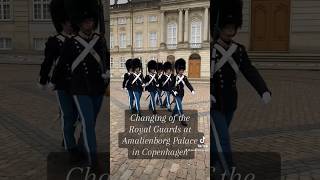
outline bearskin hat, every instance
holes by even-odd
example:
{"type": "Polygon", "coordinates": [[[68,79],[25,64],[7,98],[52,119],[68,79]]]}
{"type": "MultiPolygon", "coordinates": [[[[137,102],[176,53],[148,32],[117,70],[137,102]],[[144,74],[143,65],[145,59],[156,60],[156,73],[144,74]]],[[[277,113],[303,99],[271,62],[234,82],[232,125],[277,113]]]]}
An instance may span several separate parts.
{"type": "Polygon", "coordinates": [[[242,26],[243,18],[242,12],[243,4],[242,0],[222,0],[220,1],[216,0],[214,1],[215,5],[211,11],[211,25],[212,27],[217,25],[220,29],[224,27],[225,25],[229,24],[233,24],[237,27],[235,28],[239,28],[242,26]]]}
{"type": "Polygon", "coordinates": [[[52,0],[49,7],[50,9],[51,18],[54,26],[57,32],[59,33],[63,30],[62,23],[64,23],[69,20],[68,16],[66,12],[64,1],[65,0],[52,0]]]}
{"type": "Polygon", "coordinates": [[[131,70],[129,69],[132,68],[132,59],[128,59],[125,64],[126,66],[127,71],[131,70]]]}
{"type": "Polygon", "coordinates": [[[185,70],[186,68],[186,61],[183,59],[182,58],[178,59],[175,63],[175,69],[177,70],[181,70],[181,69],[185,70]]]}
{"type": "Polygon", "coordinates": [[[142,64],[140,60],[141,59],[135,58],[133,59],[132,60],[132,68],[134,69],[138,68],[142,68],[142,64]]]}
{"type": "Polygon", "coordinates": [[[93,19],[96,25],[98,24],[99,16],[99,5],[97,0],[65,0],[65,6],[70,18],[70,20],[72,24],[77,26],[86,19],[91,18],[93,19]]]}
{"type": "Polygon", "coordinates": [[[172,69],[172,63],[168,61],[163,64],[163,68],[165,71],[171,69],[172,69]]]}
{"type": "Polygon", "coordinates": [[[157,68],[157,62],[154,60],[150,60],[152,61],[149,61],[147,65],[148,69],[149,73],[151,69],[152,69],[156,70],[157,68]]]}
{"type": "Polygon", "coordinates": [[[157,68],[158,72],[159,70],[163,70],[163,63],[159,62],[157,64],[157,68]]]}

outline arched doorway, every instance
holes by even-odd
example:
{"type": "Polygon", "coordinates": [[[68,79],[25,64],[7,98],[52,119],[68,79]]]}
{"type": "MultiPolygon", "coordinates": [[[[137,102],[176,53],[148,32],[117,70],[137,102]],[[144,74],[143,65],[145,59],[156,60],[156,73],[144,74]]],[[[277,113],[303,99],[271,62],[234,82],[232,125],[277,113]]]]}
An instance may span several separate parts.
{"type": "Polygon", "coordinates": [[[200,78],[201,74],[200,75],[201,71],[201,56],[199,54],[195,53],[193,54],[189,57],[189,62],[188,77],[191,78],[200,78]]]}

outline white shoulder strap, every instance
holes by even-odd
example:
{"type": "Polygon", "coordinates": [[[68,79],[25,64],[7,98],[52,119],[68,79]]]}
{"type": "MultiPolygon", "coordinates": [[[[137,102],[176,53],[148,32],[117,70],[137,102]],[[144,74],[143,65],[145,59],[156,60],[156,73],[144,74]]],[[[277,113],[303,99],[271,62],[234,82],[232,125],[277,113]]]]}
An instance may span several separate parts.
{"type": "MultiPolygon", "coordinates": [[[[94,37],[90,42],[89,44],[83,40],[83,39],[78,36],[76,36],[75,39],[85,47],[85,48],[76,59],[73,63],[71,68],[73,72],[75,69],[84,59],[92,50],[94,46],[97,42],[99,38],[99,36],[94,36],[94,37]]],[[[100,60],[100,57],[99,58],[100,60]]]]}

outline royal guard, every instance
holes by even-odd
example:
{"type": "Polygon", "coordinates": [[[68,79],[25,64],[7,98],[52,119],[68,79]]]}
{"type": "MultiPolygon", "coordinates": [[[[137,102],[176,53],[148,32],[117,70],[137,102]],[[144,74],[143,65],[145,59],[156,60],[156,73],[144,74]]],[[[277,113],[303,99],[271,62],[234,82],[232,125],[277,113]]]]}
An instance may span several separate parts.
{"type": "Polygon", "coordinates": [[[83,134],[83,142],[89,166],[95,168],[98,162],[97,157],[97,147],[95,127],[97,117],[102,104],[107,85],[106,70],[106,65],[103,57],[107,47],[106,46],[104,38],[95,32],[98,25],[99,13],[98,1],[74,0],[66,0],[65,5],[72,24],[79,29],[79,34],[65,41],[57,68],[61,71],[66,71],[71,74],[69,86],[69,91],[72,95],[81,119],[83,134]]]}
{"type": "Polygon", "coordinates": [[[70,74],[66,71],[61,71],[57,70],[56,66],[60,58],[60,54],[65,41],[70,38],[74,32],[69,19],[66,13],[63,0],[52,0],[50,4],[50,11],[53,24],[57,32],[57,35],[50,37],[46,43],[45,52],[45,58],[41,66],[40,74],[39,83],[42,88],[48,87],[55,90],[59,107],[61,123],[62,123],[63,139],[63,146],[67,151],[72,153],[77,150],[77,146],[76,141],[74,136],[75,128],[75,124],[77,121],[78,113],[71,94],[68,91],[68,87],[70,78],[70,74]],[[52,70],[52,76],[49,75],[52,70]]]}
{"type": "Polygon", "coordinates": [[[142,66],[141,60],[136,58],[132,60],[132,65],[133,73],[129,76],[129,80],[128,82],[129,84],[132,88],[134,99],[136,110],[137,114],[141,116],[140,100],[142,95],[144,85],[143,81],[142,66]]]}
{"type": "MultiPolygon", "coordinates": [[[[158,89],[157,87],[156,101],[156,105],[159,105],[161,107],[163,106],[162,101],[162,90],[160,84],[159,85],[158,89]]],[[[159,83],[162,77],[163,73],[163,63],[159,62],[157,64],[157,76],[156,76],[158,83],[159,83]]]]}
{"type": "Polygon", "coordinates": [[[172,73],[172,65],[169,61],[165,62],[163,66],[164,72],[164,73],[161,78],[159,83],[161,88],[165,94],[165,99],[163,103],[163,104],[169,112],[172,112],[171,107],[170,98],[171,92],[173,88],[174,79],[174,75],[172,73]]]}
{"type": "Polygon", "coordinates": [[[130,109],[131,113],[133,113],[135,112],[134,101],[134,97],[132,87],[132,85],[130,85],[129,80],[130,75],[133,73],[132,64],[132,59],[128,59],[125,64],[126,66],[127,71],[124,75],[124,77],[122,85],[123,90],[126,90],[128,94],[129,107],[129,111],[130,109]]]}
{"type": "Polygon", "coordinates": [[[211,162],[215,169],[223,169],[227,172],[230,171],[233,165],[231,144],[230,143],[229,128],[237,107],[237,77],[241,72],[244,76],[254,88],[264,103],[268,103],[271,99],[271,93],[265,82],[255,67],[252,65],[244,46],[234,41],[232,41],[242,24],[242,0],[224,0],[217,4],[217,10],[211,13],[216,13],[211,24],[216,26],[217,33],[215,32],[217,38],[213,44],[211,51],[211,95],[211,99],[212,103],[211,110],[211,162]]]}
{"type": "Polygon", "coordinates": [[[153,60],[150,60],[147,65],[148,69],[148,73],[144,79],[144,85],[145,89],[150,93],[149,99],[150,97],[149,110],[151,110],[154,114],[158,113],[156,111],[156,95],[158,91],[159,84],[157,78],[157,62],[153,60]]]}
{"type": "MultiPolygon", "coordinates": [[[[175,63],[176,74],[178,74],[175,77],[174,86],[172,92],[175,98],[175,106],[173,112],[173,116],[178,115],[182,115],[183,113],[183,105],[182,105],[184,94],[184,88],[186,85],[194,96],[195,92],[194,89],[188,80],[187,76],[185,75],[184,74],[186,67],[186,61],[183,59],[178,59],[175,63]]],[[[187,126],[187,123],[185,121],[181,121],[181,123],[185,126],[187,126]]]]}

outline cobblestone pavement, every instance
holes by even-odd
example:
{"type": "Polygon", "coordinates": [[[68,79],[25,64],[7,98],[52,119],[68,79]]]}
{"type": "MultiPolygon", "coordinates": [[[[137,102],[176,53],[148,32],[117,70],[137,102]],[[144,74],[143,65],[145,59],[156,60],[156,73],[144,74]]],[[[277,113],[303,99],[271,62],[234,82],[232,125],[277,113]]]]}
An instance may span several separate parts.
{"type": "MultiPolygon", "coordinates": [[[[320,71],[276,71],[270,70],[262,72],[272,91],[273,98],[271,105],[264,105],[251,87],[241,77],[239,81],[239,106],[234,119],[231,130],[233,148],[237,151],[248,152],[254,151],[269,152],[277,152],[281,153],[283,180],[307,179],[320,180],[320,98],[318,94],[320,90],[320,71]]],[[[29,180],[45,179],[46,171],[46,157],[49,152],[60,151],[61,136],[59,120],[56,120],[58,111],[55,96],[52,92],[40,91],[35,84],[37,77],[39,66],[27,65],[0,65],[0,143],[0,180],[14,179],[29,180]]],[[[207,179],[209,175],[209,153],[198,151],[194,160],[127,160],[127,150],[118,147],[118,133],[124,131],[124,111],[127,107],[126,100],[126,94],[121,89],[120,82],[112,82],[111,97],[111,147],[111,172],[113,179],[207,179]]],[[[199,131],[204,132],[209,141],[209,121],[208,117],[209,105],[209,84],[203,83],[197,83],[195,97],[187,91],[185,101],[185,109],[196,109],[200,111],[199,126],[199,131]]],[[[100,115],[97,128],[99,147],[100,151],[106,151],[106,123],[104,119],[106,106],[100,115]]],[[[146,108],[146,102],[141,105],[146,108]]]]}
{"type": "MultiPolygon", "coordinates": [[[[272,91],[272,103],[268,105],[264,105],[252,87],[241,76],[239,79],[239,105],[231,129],[232,143],[234,151],[243,152],[275,152],[280,153],[282,160],[282,179],[290,180],[307,179],[320,179],[320,113],[319,109],[320,101],[318,94],[320,91],[320,72],[316,71],[261,71],[272,91]]],[[[191,161],[178,160],[131,160],[127,159],[127,150],[118,148],[117,133],[124,131],[123,110],[127,108],[127,100],[126,93],[121,90],[121,84],[118,82],[113,82],[111,90],[111,141],[112,145],[111,154],[111,174],[114,179],[204,179],[208,178],[208,165],[209,153],[198,152],[195,159],[191,161]]],[[[196,109],[200,111],[199,126],[199,130],[203,132],[208,136],[209,130],[208,107],[209,101],[208,97],[209,91],[209,84],[204,83],[195,85],[197,94],[192,97],[188,92],[185,99],[185,105],[187,109],[196,109]]],[[[146,108],[147,105],[144,101],[142,106],[146,108]]],[[[145,99],[145,94],[142,99],[145,99]]]]}
{"type": "MultiPolygon", "coordinates": [[[[42,91],[37,87],[36,82],[39,70],[39,66],[29,65],[2,65],[0,67],[0,140],[1,144],[0,149],[0,180],[39,180],[46,179],[46,161],[47,155],[51,152],[62,152],[61,142],[62,138],[60,126],[60,121],[57,119],[58,115],[58,106],[56,102],[56,98],[54,93],[49,91],[42,91]]],[[[97,135],[99,151],[104,152],[107,150],[107,136],[106,103],[104,103],[97,124],[97,135]]]]}

